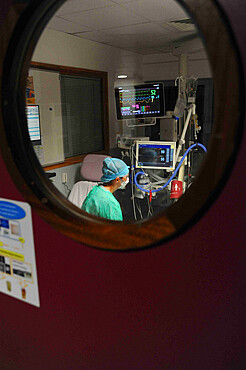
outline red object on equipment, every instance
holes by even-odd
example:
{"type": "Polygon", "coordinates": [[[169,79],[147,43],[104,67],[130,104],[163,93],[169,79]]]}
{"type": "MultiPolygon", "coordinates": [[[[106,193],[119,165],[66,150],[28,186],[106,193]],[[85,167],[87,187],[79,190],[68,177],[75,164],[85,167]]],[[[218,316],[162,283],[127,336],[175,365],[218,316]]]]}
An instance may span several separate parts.
{"type": "Polygon", "coordinates": [[[170,199],[176,199],[180,198],[180,197],[183,193],[182,181],[174,180],[173,180],[171,184],[171,190],[170,199]]]}

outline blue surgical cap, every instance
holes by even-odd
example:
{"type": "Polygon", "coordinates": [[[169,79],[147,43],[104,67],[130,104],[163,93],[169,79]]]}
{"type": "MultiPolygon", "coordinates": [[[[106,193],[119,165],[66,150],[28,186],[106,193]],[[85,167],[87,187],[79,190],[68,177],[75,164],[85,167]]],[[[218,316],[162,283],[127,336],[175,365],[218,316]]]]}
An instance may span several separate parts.
{"type": "Polygon", "coordinates": [[[129,172],[129,166],[126,165],[125,162],[117,158],[112,158],[108,157],[104,159],[103,164],[102,170],[103,176],[101,177],[101,181],[105,183],[115,179],[118,177],[122,177],[126,176],[129,172]]]}

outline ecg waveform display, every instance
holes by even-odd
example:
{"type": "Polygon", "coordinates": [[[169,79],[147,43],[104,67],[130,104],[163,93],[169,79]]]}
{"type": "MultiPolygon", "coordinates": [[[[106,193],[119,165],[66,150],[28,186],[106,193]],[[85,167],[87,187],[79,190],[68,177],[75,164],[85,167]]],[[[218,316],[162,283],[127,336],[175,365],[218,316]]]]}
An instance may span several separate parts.
{"type": "Polygon", "coordinates": [[[116,95],[117,119],[128,118],[160,117],[164,115],[163,85],[158,83],[159,84],[149,84],[136,86],[124,87],[116,89],[116,95]]]}

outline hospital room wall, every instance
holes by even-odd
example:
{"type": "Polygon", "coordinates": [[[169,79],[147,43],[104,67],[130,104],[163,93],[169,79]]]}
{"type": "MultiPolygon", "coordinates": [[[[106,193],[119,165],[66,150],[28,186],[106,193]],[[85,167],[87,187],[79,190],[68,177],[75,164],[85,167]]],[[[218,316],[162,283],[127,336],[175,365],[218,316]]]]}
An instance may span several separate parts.
{"type": "MultiPolygon", "coordinates": [[[[170,53],[165,53],[157,55],[148,55],[143,57],[143,75],[145,81],[162,80],[175,80],[180,74],[180,69],[179,56],[175,56],[170,53]]],[[[191,54],[187,54],[187,72],[188,76],[194,76],[198,78],[211,78],[212,74],[208,59],[205,53],[201,52],[202,53],[191,54]]]]}
{"type": "MultiPolygon", "coordinates": [[[[120,130],[116,123],[116,117],[114,99],[114,90],[116,74],[122,71],[122,65],[126,65],[128,72],[131,77],[130,83],[137,83],[142,82],[142,56],[126,51],[93,42],[72,36],[59,32],[51,30],[45,30],[42,35],[33,54],[32,61],[36,62],[81,68],[108,72],[108,85],[110,137],[110,146],[113,147],[116,145],[116,133],[120,130]]],[[[60,192],[67,197],[74,183],[81,180],[79,171],[80,163],[75,165],[67,166],[54,169],[47,171],[57,174],[51,180],[60,192]],[[67,173],[67,185],[62,184],[62,174],[67,173]]],[[[54,82],[52,78],[49,82],[46,78],[46,86],[47,90],[54,90],[54,82]]],[[[42,132],[49,130],[55,132],[55,130],[50,130],[50,123],[46,120],[41,120],[41,125],[46,126],[47,130],[42,130],[42,132]]],[[[55,76],[57,73],[45,73],[44,70],[41,74],[45,74],[55,76]]],[[[39,91],[36,91],[38,98],[39,96],[39,91]]],[[[49,148],[49,154],[53,149],[49,148]]],[[[40,72],[35,74],[39,76],[40,72]]],[[[35,78],[34,80],[34,89],[35,87],[35,78]]],[[[52,141],[49,135],[49,141],[52,141]]]]}
{"type": "Polygon", "coordinates": [[[81,165],[82,164],[79,163],[68,166],[62,167],[57,168],[53,170],[45,171],[48,173],[53,173],[57,174],[55,176],[50,178],[51,181],[60,192],[67,198],[72,188],[75,183],[82,180],[82,178],[80,174],[80,169],[81,165]],[[62,181],[62,177],[64,173],[66,174],[67,178],[67,182],[64,184],[62,181]]]}
{"type": "MultiPolygon", "coordinates": [[[[103,71],[108,72],[108,87],[109,109],[110,139],[110,146],[113,148],[116,142],[115,137],[117,132],[120,131],[120,126],[116,119],[114,96],[114,88],[117,84],[117,74],[120,72],[128,73],[129,78],[126,83],[139,83],[150,80],[164,80],[175,79],[179,74],[179,56],[174,56],[170,53],[165,53],[158,55],[147,55],[145,56],[105,45],[100,44],[92,41],[76,37],[53,30],[47,29],[43,33],[36,47],[32,60],[37,62],[103,71]]],[[[196,54],[188,56],[188,74],[203,78],[211,77],[211,73],[208,61],[204,53],[196,54]]]]}
{"type": "Polygon", "coordinates": [[[116,122],[116,114],[114,100],[114,92],[115,80],[118,73],[122,72],[125,67],[128,73],[131,77],[131,83],[137,83],[143,80],[142,71],[142,56],[131,52],[122,50],[88,40],[66,34],[48,29],[43,32],[32,57],[32,61],[63,66],[94,70],[108,72],[108,90],[109,112],[110,134],[110,146],[114,146],[116,141],[115,136],[119,128],[116,122]]]}
{"type": "MultiPolygon", "coordinates": [[[[126,83],[138,83],[149,80],[156,80],[175,79],[179,74],[179,58],[168,53],[160,55],[154,55],[143,56],[79,38],[65,34],[52,30],[46,30],[42,35],[38,43],[32,59],[34,62],[38,62],[66,66],[96,70],[108,72],[109,112],[110,136],[110,144],[113,148],[116,144],[116,133],[120,131],[120,126],[116,121],[114,97],[114,87],[117,83],[116,74],[121,71],[126,71],[132,79],[126,83]]],[[[61,192],[65,196],[67,196],[74,183],[80,180],[78,169],[80,164],[55,169],[48,172],[56,172],[56,177],[52,178],[52,182],[61,192]],[[67,187],[62,183],[61,178],[63,172],[67,173],[68,182],[67,187]]],[[[193,74],[201,77],[211,77],[208,63],[206,59],[194,60],[194,55],[189,62],[189,74],[193,74]]],[[[49,122],[47,122],[40,123],[44,125],[49,122]]],[[[47,80],[47,90],[49,88],[47,80]]]]}

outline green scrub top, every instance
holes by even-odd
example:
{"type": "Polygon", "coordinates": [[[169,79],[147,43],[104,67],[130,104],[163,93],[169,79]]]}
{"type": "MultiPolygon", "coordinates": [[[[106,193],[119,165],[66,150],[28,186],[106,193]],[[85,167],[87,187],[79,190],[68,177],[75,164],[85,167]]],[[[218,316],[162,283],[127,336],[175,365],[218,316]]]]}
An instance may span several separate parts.
{"type": "Polygon", "coordinates": [[[99,217],[110,219],[110,220],[123,221],[122,211],[119,203],[111,192],[106,189],[101,185],[97,185],[91,190],[84,201],[82,205],[82,209],[88,213],[95,215],[99,217]]]}

